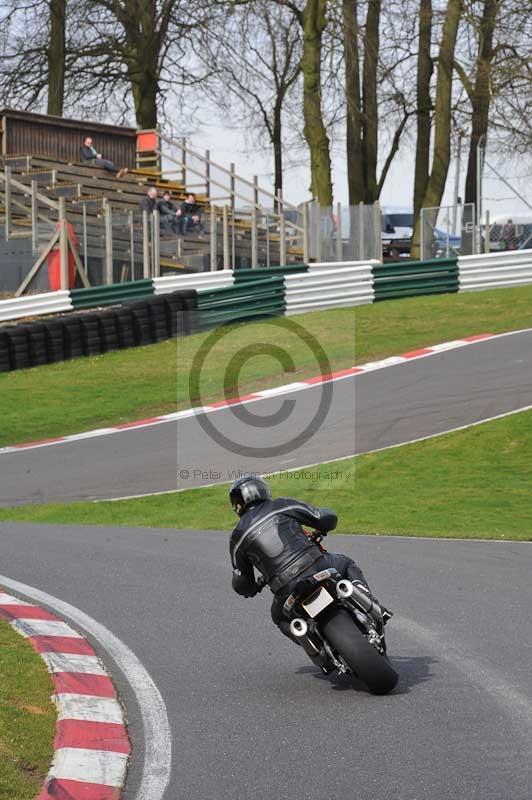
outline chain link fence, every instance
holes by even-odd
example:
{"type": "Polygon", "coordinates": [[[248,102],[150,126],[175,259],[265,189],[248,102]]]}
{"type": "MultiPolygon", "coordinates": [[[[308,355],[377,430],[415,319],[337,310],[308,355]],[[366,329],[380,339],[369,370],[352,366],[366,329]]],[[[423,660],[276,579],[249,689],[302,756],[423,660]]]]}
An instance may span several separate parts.
{"type": "Polygon", "coordinates": [[[308,210],[308,224],[309,256],[311,261],[328,262],[382,260],[381,212],[379,204],[347,206],[339,204],[333,207],[322,207],[315,203],[310,203],[308,210]]]}
{"type": "Polygon", "coordinates": [[[422,260],[452,257],[458,255],[469,255],[483,251],[483,244],[475,223],[475,204],[460,204],[430,208],[421,209],[420,242],[420,256],[422,260]]]}

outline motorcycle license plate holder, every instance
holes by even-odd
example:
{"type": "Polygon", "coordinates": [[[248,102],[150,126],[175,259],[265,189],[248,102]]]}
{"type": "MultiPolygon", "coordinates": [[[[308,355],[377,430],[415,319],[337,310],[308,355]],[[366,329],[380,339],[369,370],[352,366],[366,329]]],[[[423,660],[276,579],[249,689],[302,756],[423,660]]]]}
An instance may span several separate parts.
{"type": "Polygon", "coordinates": [[[314,618],[320,614],[323,610],[334,602],[333,596],[322,586],[315,592],[304,600],[301,604],[303,608],[309,616],[309,617],[314,618]]]}

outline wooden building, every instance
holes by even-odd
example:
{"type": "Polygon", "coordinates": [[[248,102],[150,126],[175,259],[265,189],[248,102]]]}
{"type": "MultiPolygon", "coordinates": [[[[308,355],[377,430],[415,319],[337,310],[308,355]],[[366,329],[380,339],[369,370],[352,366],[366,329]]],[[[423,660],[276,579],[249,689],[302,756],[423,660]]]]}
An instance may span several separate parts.
{"type": "Polygon", "coordinates": [[[118,168],[125,167],[134,168],[136,161],[136,144],[137,130],[131,128],[70,119],[7,109],[2,109],[0,113],[0,153],[2,157],[27,155],[50,158],[73,163],[79,162],[79,150],[86,136],[92,136],[95,148],[105,158],[114,162],[118,168]]]}

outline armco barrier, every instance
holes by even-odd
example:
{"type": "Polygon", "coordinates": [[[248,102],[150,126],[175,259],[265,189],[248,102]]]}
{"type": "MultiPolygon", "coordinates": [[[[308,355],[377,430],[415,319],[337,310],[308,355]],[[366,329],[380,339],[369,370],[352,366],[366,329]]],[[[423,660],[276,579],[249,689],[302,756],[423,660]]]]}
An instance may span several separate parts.
{"type": "Polygon", "coordinates": [[[310,266],[306,264],[290,264],[292,265],[281,266],[261,267],[253,269],[239,269],[234,271],[235,283],[240,283],[246,281],[253,281],[259,278],[263,278],[271,276],[286,276],[308,272],[310,266]]]}
{"type": "Polygon", "coordinates": [[[52,314],[60,312],[72,310],[73,306],[69,291],[59,291],[25,296],[4,300],[0,302],[0,321],[5,321],[46,314],[52,314]]]}
{"type": "Polygon", "coordinates": [[[152,279],[145,279],[131,282],[92,287],[87,289],[72,289],[70,293],[74,309],[78,309],[109,305],[117,305],[129,300],[149,296],[154,293],[153,284],[152,279]]]}
{"type": "Polygon", "coordinates": [[[10,371],[65,360],[83,355],[92,355],[135,346],[150,344],[180,335],[186,335],[196,332],[199,328],[197,294],[193,289],[175,293],[133,301],[122,307],[93,312],[79,313],[23,325],[7,326],[0,328],[0,371],[10,371]]]}
{"type": "Polygon", "coordinates": [[[309,265],[310,271],[336,270],[340,269],[366,266],[370,267],[381,264],[381,262],[374,260],[364,260],[360,261],[325,262],[315,262],[309,265]]]}
{"type": "Polygon", "coordinates": [[[458,292],[458,269],[457,258],[400,263],[391,263],[383,265],[374,265],[372,268],[374,283],[375,301],[405,297],[458,292]]]}
{"type": "Polygon", "coordinates": [[[482,255],[462,256],[458,258],[459,274],[459,292],[532,284],[532,249],[519,251],[509,251],[482,255]]]}
{"type": "MultiPolygon", "coordinates": [[[[213,295],[205,301],[205,314],[220,324],[226,321],[281,313],[282,282],[284,278],[287,295],[287,314],[373,302],[377,300],[532,284],[532,249],[524,251],[515,251],[420,262],[406,261],[382,265],[377,262],[337,262],[264,268],[167,276],[121,284],[32,295],[0,301],[0,322],[100,306],[119,305],[152,295],[167,295],[176,291],[196,290],[201,296],[223,289],[248,286],[250,293],[242,303],[239,295],[213,295]],[[245,308],[248,299],[252,308],[248,315],[245,308]],[[250,291],[252,285],[257,287],[258,295],[250,291]],[[268,285],[273,290],[272,296],[268,297],[268,285]],[[230,296],[235,298],[235,305],[232,309],[230,296]]],[[[79,355],[74,341],[72,355],[79,355]]]]}
{"type": "Polygon", "coordinates": [[[284,278],[281,274],[269,277],[259,278],[254,281],[247,281],[227,287],[215,289],[199,293],[197,298],[199,314],[200,327],[203,329],[229,323],[258,318],[285,315],[285,299],[284,278]]]}
{"type": "Polygon", "coordinates": [[[210,289],[233,285],[234,281],[234,273],[230,270],[222,270],[215,272],[208,272],[168,276],[153,278],[154,295],[159,295],[184,289],[194,289],[199,292],[202,292],[210,289]]]}
{"type": "Polygon", "coordinates": [[[286,315],[291,315],[315,310],[344,307],[372,303],[374,298],[372,270],[370,264],[356,267],[342,268],[335,270],[329,269],[322,271],[314,271],[304,274],[285,276],[286,315]]]}

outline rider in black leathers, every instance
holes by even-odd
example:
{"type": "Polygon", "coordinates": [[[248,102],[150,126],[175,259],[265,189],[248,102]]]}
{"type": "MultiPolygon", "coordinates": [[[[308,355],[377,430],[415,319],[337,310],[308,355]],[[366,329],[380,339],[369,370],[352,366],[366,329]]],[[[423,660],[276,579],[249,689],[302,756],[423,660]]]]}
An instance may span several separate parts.
{"type": "Polygon", "coordinates": [[[361,589],[371,595],[369,588],[361,570],[351,559],[343,555],[327,553],[303,531],[303,524],[325,535],[336,527],[337,517],[335,512],[326,508],[320,509],[306,503],[288,498],[272,499],[268,486],[262,479],[251,476],[244,476],[234,481],[230,491],[230,497],[233,508],[240,517],[240,521],[233,531],[230,540],[230,553],[233,566],[233,590],[246,597],[254,597],[267,582],[274,595],[271,611],[273,621],[286,636],[304,646],[310,656],[314,657],[312,651],[307,650],[304,641],[291,637],[290,624],[283,614],[283,604],[299,581],[329,567],[333,567],[345,578],[357,583],[361,589]],[[260,574],[259,583],[255,577],[255,568],[260,574]]]}

